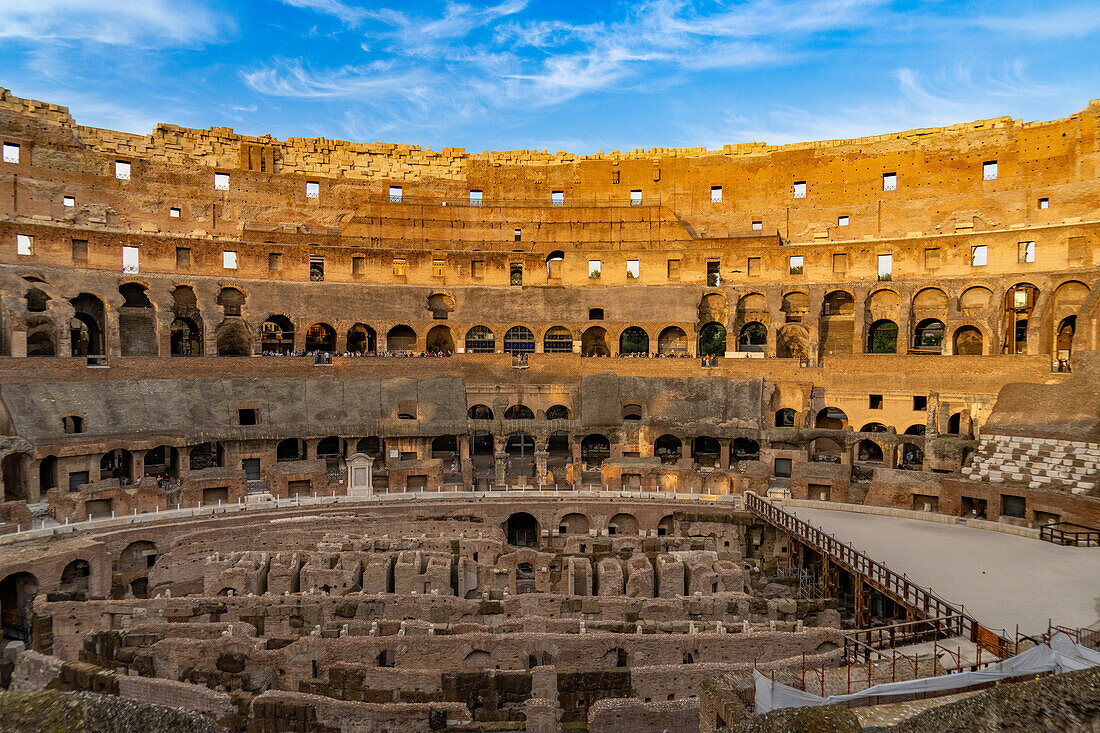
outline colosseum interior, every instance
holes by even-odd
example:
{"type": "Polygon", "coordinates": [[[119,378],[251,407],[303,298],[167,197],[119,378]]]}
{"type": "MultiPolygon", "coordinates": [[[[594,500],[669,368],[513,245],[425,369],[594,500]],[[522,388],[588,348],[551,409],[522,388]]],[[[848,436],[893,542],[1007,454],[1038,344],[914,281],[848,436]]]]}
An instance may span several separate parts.
{"type": "MultiPolygon", "coordinates": [[[[570,154],[532,151],[480,152],[310,138],[275,139],[162,124],[145,136],[80,126],[64,107],[0,93],[0,600],[4,635],[0,683],[13,689],[84,690],[197,711],[228,731],[711,731],[751,716],[754,669],[807,690],[890,680],[870,656],[873,629],[914,629],[955,609],[913,602],[783,530],[769,507],[823,506],[971,524],[1039,539],[1052,526],[1095,537],[1100,520],[1100,99],[1068,118],[1034,123],[1003,118],[852,140],[570,154]]],[[[1010,642],[969,619],[971,639],[993,656],[1010,642]]],[[[942,665],[917,655],[920,674],[944,673],[942,665]]]]}

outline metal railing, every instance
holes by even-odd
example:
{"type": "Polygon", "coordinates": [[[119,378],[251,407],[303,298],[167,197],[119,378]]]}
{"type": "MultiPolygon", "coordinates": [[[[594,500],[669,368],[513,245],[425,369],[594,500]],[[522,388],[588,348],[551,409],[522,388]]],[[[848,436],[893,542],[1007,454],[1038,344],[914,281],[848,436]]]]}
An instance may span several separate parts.
{"type": "Polygon", "coordinates": [[[745,506],[749,511],[846,570],[895,602],[926,618],[949,619],[943,623],[951,625],[944,629],[953,635],[966,637],[976,644],[1002,657],[1007,656],[1011,645],[1002,635],[984,627],[965,611],[876,561],[830,534],[799,519],[752,492],[746,492],[744,496],[745,506]]]}
{"type": "Polygon", "coordinates": [[[1067,522],[1060,522],[1041,526],[1040,531],[1040,539],[1046,541],[1065,546],[1092,547],[1100,547],[1100,529],[1086,527],[1067,522]]]}

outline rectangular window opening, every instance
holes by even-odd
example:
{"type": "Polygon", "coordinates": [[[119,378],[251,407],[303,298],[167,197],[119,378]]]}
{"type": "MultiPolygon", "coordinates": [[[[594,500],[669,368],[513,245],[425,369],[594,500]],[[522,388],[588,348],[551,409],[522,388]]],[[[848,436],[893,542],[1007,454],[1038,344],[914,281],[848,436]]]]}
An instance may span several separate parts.
{"type": "Polygon", "coordinates": [[[121,180],[129,180],[131,177],[131,163],[126,161],[115,161],[115,178],[121,180]]]}
{"type": "Polygon", "coordinates": [[[564,191],[552,191],[551,198],[553,206],[564,206],[564,191]]]}
{"type": "Polygon", "coordinates": [[[879,410],[883,409],[883,394],[869,394],[869,409],[879,410]]]}
{"type": "Polygon", "coordinates": [[[223,251],[223,269],[231,269],[233,270],[237,269],[237,252],[233,251],[223,251]]]}
{"type": "Polygon", "coordinates": [[[756,277],[760,275],[761,267],[761,257],[747,257],[747,277],[756,277]]]}
{"type": "Polygon", "coordinates": [[[892,279],[892,272],[893,258],[892,254],[881,254],[877,256],[878,264],[878,277],[879,281],[892,279]]]}
{"type": "Polygon", "coordinates": [[[640,272],[640,262],[637,260],[627,260],[626,274],[628,279],[638,279],[640,272]]]}
{"type": "Polygon", "coordinates": [[[392,261],[392,272],[395,277],[406,277],[406,260],[402,258],[397,258],[392,261]]]}
{"type": "Polygon", "coordinates": [[[364,274],[365,266],[365,257],[352,257],[352,274],[355,276],[360,276],[364,274]]]}
{"type": "Polygon", "coordinates": [[[897,189],[897,173],[883,173],[883,191],[893,191],[897,189]]]}
{"type": "Polygon", "coordinates": [[[124,273],[135,274],[139,272],[139,248],[131,246],[123,246],[123,252],[122,261],[124,273]]]}
{"type": "Polygon", "coordinates": [[[309,198],[315,199],[319,198],[319,182],[307,181],[306,186],[306,197],[309,198]]]}
{"type": "Polygon", "coordinates": [[[723,198],[723,188],[720,186],[712,186],[710,190],[711,192],[711,203],[718,203],[722,202],[723,198]]]}
{"type": "Polygon", "coordinates": [[[1043,198],[1038,199],[1038,209],[1048,209],[1050,204],[1049,198],[1043,198]]]}
{"type": "Polygon", "coordinates": [[[176,268],[183,270],[189,269],[191,265],[191,249],[187,247],[176,247],[176,268]]]}
{"type": "Polygon", "coordinates": [[[18,255],[34,255],[34,237],[29,235],[17,234],[16,236],[17,252],[18,255]]]}
{"type": "Polygon", "coordinates": [[[630,201],[631,205],[642,205],[642,190],[632,190],[630,193],[630,201]]]}
{"type": "Polygon", "coordinates": [[[86,264],[88,257],[88,245],[87,240],[72,239],[72,257],[74,264],[86,264]]]}
{"type": "Polygon", "coordinates": [[[925,268],[929,270],[935,269],[939,267],[941,262],[941,253],[939,248],[927,248],[925,251],[925,268]]]}
{"type": "Polygon", "coordinates": [[[432,273],[433,277],[444,277],[445,273],[445,259],[433,259],[432,264],[432,273]]]}
{"type": "Polygon", "coordinates": [[[521,229],[514,229],[514,241],[517,242],[521,241],[521,229]]]}
{"type": "Polygon", "coordinates": [[[597,279],[601,277],[602,267],[602,260],[588,260],[588,276],[593,279],[597,279]]]}
{"type": "Polygon", "coordinates": [[[75,207],[75,197],[71,196],[63,196],[63,206],[68,207],[75,207]]]}
{"type": "Polygon", "coordinates": [[[230,178],[228,173],[214,173],[214,186],[215,190],[229,191],[229,184],[230,178]]]}
{"type": "Polygon", "coordinates": [[[170,218],[180,218],[181,214],[181,210],[176,207],[170,207],[169,214],[170,218]]]}
{"type": "Polygon", "coordinates": [[[806,198],[807,192],[807,183],[803,181],[793,183],[793,198],[806,198]]]}
{"type": "Polygon", "coordinates": [[[922,411],[927,409],[927,396],[913,396],[913,411],[922,411]]]}
{"type": "Polygon", "coordinates": [[[834,253],[832,260],[832,268],[834,274],[842,274],[846,273],[848,260],[848,256],[847,253],[834,253]]]}
{"type": "Polygon", "coordinates": [[[323,257],[315,256],[311,256],[309,260],[309,270],[310,280],[317,282],[324,281],[325,277],[325,261],[323,257]]]}
{"type": "Polygon", "coordinates": [[[401,203],[403,199],[403,189],[399,186],[391,186],[388,188],[389,200],[393,202],[401,203]]]}
{"type": "Polygon", "coordinates": [[[838,226],[844,227],[849,226],[850,219],[849,216],[838,216],[838,226]]]}
{"type": "Polygon", "coordinates": [[[985,266],[987,263],[987,245],[977,245],[972,248],[972,258],[971,265],[976,267],[979,266],[985,266]]]}
{"type": "Polygon", "coordinates": [[[789,259],[789,274],[796,275],[803,274],[804,270],[804,256],[791,256],[789,259]]]}
{"type": "Polygon", "coordinates": [[[282,254],[280,253],[268,253],[269,267],[269,271],[277,271],[281,270],[282,254]]]}
{"type": "Polygon", "coordinates": [[[1020,263],[1031,263],[1035,262],[1035,241],[1019,242],[1019,257],[1018,259],[1020,263]]]}
{"type": "Polygon", "coordinates": [[[669,259],[667,262],[667,276],[669,280],[676,281],[680,280],[680,275],[681,259],[669,259]]]}
{"type": "Polygon", "coordinates": [[[752,221],[752,231],[762,231],[762,221],[752,221]]]}
{"type": "Polygon", "coordinates": [[[510,263],[510,285],[515,286],[521,286],[523,282],[523,267],[522,263],[514,263],[510,263]]]}
{"type": "Polygon", "coordinates": [[[469,202],[471,206],[481,206],[483,203],[483,192],[480,190],[469,190],[469,202]]]}
{"type": "Polygon", "coordinates": [[[471,263],[471,278],[482,278],[484,275],[484,261],[480,260],[473,260],[471,263]]]}
{"type": "Polygon", "coordinates": [[[239,408],[238,411],[239,425],[246,426],[251,426],[260,424],[260,417],[259,410],[255,408],[239,408]]]}
{"type": "Polygon", "coordinates": [[[6,163],[18,164],[20,159],[20,147],[18,144],[10,143],[3,143],[2,150],[3,162],[6,163]]]}
{"type": "Polygon", "coordinates": [[[792,469],[792,459],[786,458],[776,458],[774,461],[774,476],[782,478],[790,478],[792,469]]]}
{"type": "Polygon", "coordinates": [[[721,284],[720,271],[720,262],[716,260],[712,261],[707,261],[706,265],[707,269],[707,285],[710,287],[717,287],[721,284]]]}
{"type": "Polygon", "coordinates": [[[998,178],[998,165],[997,161],[987,161],[982,163],[983,173],[983,180],[994,180],[998,178]]]}

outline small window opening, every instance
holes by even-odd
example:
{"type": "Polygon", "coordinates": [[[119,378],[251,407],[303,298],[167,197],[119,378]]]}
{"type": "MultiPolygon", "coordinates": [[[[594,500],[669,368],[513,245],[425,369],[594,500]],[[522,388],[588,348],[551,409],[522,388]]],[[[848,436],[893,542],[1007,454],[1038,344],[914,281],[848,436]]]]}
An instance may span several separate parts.
{"type": "Polygon", "coordinates": [[[668,280],[678,281],[680,278],[681,259],[669,259],[667,263],[668,268],[667,273],[668,280]]]}
{"type": "Polygon", "coordinates": [[[922,411],[927,409],[927,396],[913,396],[913,411],[922,411]]]}
{"type": "Polygon", "coordinates": [[[518,242],[521,241],[521,229],[516,228],[518,229],[514,229],[514,241],[518,242]]]}
{"type": "Polygon", "coordinates": [[[18,164],[20,157],[20,147],[18,144],[10,143],[3,143],[2,150],[4,163],[9,163],[18,164]]]}
{"type": "Polygon", "coordinates": [[[75,415],[62,417],[64,432],[67,434],[76,434],[85,432],[85,423],[83,417],[75,415]]]}
{"type": "Polygon", "coordinates": [[[1035,262],[1035,241],[1019,242],[1019,263],[1031,263],[1035,262]]]}
{"type": "Polygon", "coordinates": [[[34,251],[34,237],[28,235],[16,234],[17,252],[18,255],[33,255],[34,251]]]}
{"type": "Polygon", "coordinates": [[[514,263],[510,263],[510,285],[515,286],[520,286],[523,282],[523,267],[522,263],[514,263]]]}
{"type": "Polygon", "coordinates": [[[849,226],[850,220],[849,216],[838,216],[838,226],[844,227],[849,226]]]}
{"type": "Polygon", "coordinates": [[[602,260],[588,260],[588,278],[597,279],[601,277],[602,269],[602,260]]]}
{"type": "Polygon", "coordinates": [[[269,253],[268,257],[269,261],[269,271],[281,271],[282,253],[269,253]]]}
{"type": "Polygon", "coordinates": [[[397,258],[392,261],[392,269],[394,277],[406,277],[406,260],[402,258],[397,258]]]}
{"type": "Polygon", "coordinates": [[[710,190],[711,192],[711,203],[718,203],[722,202],[723,198],[723,190],[721,186],[712,186],[710,190]]]}
{"type": "Polygon", "coordinates": [[[75,197],[71,196],[63,196],[63,206],[68,207],[75,207],[75,197]]]}
{"type": "Polygon", "coordinates": [[[244,426],[249,426],[258,425],[260,422],[259,410],[254,408],[240,408],[238,411],[239,425],[244,426]]]}
{"type": "Polygon", "coordinates": [[[883,173],[883,191],[892,191],[897,189],[897,173],[883,173]]]}
{"type": "Polygon", "coordinates": [[[793,183],[793,198],[806,198],[807,192],[807,183],[803,181],[793,183]]]}
{"type": "Polygon", "coordinates": [[[752,222],[752,231],[762,231],[762,221],[757,220],[752,222]]]}
{"type": "Polygon", "coordinates": [[[627,260],[626,274],[628,279],[637,279],[640,274],[640,262],[637,260],[627,260]]]}
{"type": "Polygon", "coordinates": [[[979,245],[972,247],[972,266],[985,266],[987,263],[987,245],[979,245]]]}
{"type": "Polygon", "coordinates": [[[715,287],[719,286],[721,282],[720,273],[720,261],[707,261],[706,266],[706,273],[707,285],[711,287],[715,287]]]}
{"type": "Polygon", "coordinates": [[[189,269],[191,265],[191,249],[186,247],[176,247],[176,265],[177,269],[189,269]]]}
{"type": "Polygon", "coordinates": [[[789,273],[793,275],[803,274],[804,270],[804,256],[791,256],[789,263],[789,273]]]}
{"type": "Polygon", "coordinates": [[[879,410],[883,409],[883,394],[870,394],[869,397],[869,409],[879,410]]]}
{"type": "Polygon", "coordinates": [[[551,201],[553,206],[564,206],[564,191],[552,191],[551,196],[551,201]]]}
{"type": "Polygon", "coordinates": [[[632,190],[630,193],[630,202],[632,206],[642,204],[642,190],[632,190]]]}
{"type": "Polygon", "coordinates": [[[480,190],[469,190],[469,202],[471,206],[481,206],[483,203],[483,192],[480,190]]]}
{"type": "Polygon", "coordinates": [[[432,273],[433,277],[444,277],[445,273],[445,259],[433,259],[432,264],[432,273]]]}
{"type": "Polygon", "coordinates": [[[352,257],[352,274],[355,276],[360,276],[364,274],[365,268],[365,257],[352,257]]]}
{"type": "Polygon", "coordinates": [[[237,252],[233,251],[223,251],[223,269],[237,269],[237,252]]]}
{"type": "Polygon", "coordinates": [[[1038,209],[1048,209],[1050,204],[1049,198],[1043,198],[1038,199],[1038,209]]]}
{"type": "Polygon", "coordinates": [[[600,308],[590,308],[588,316],[590,320],[604,320],[604,309],[600,308]]]}
{"type": "Polygon", "coordinates": [[[390,186],[388,190],[389,194],[389,201],[394,202],[400,203],[403,199],[403,191],[402,187],[398,186],[390,186]]]}
{"type": "Polygon", "coordinates": [[[123,268],[123,272],[128,273],[135,274],[139,272],[139,248],[130,246],[123,246],[123,254],[122,258],[123,268]]]}
{"type": "Polygon", "coordinates": [[[892,254],[880,254],[878,257],[878,280],[890,280],[892,277],[892,267],[893,261],[892,254]]]}
{"type": "Polygon", "coordinates": [[[987,161],[983,163],[983,180],[994,180],[998,178],[998,165],[997,161],[987,161]]]}
{"type": "Polygon", "coordinates": [[[214,173],[214,186],[215,190],[229,191],[229,184],[230,178],[228,173],[214,173]]]}
{"type": "Polygon", "coordinates": [[[180,208],[176,207],[171,207],[169,210],[169,214],[170,218],[180,218],[181,214],[180,208]]]}
{"type": "Polygon", "coordinates": [[[306,197],[309,198],[315,199],[319,198],[319,182],[307,181],[306,186],[306,197]]]}
{"type": "Polygon", "coordinates": [[[309,270],[310,280],[316,282],[324,281],[325,277],[325,262],[323,257],[310,257],[309,264],[309,270]]]}
{"type": "Polygon", "coordinates": [[[126,161],[116,161],[115,166],[115,178],[121,180],[129,180],[131,177],[131,163],[126,161]]]}

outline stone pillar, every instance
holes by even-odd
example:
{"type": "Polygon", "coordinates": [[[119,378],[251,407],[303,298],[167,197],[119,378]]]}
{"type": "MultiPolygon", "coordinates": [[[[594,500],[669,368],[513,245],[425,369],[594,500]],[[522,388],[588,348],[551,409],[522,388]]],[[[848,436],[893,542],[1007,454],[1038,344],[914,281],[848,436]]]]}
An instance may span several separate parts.
{"type": "Polygon", "coordinates": [[[104,318],[104,329],[103,338],[105,341],[105,347],[102,351],[110,357],[121,357],[121,338],[119,322],[119,315],[117,310],[105,303],[104,308],[105,313],[104,318]]]}
{"type": "Polygon", "coordinates": [[[573,466],[573,483],[575,487],[580,487],[582,480],[581,474],[583,469],[581,453],[581,445],[579,440],[573,440],[571,437],[572,462],[573,466]]]}
{"type": "Polygon", "coordinates": [[[730,467],[730,442],[724,439],[721,439],[720,444],[720,456],[719,454],[720,468],[727,471],[730,467]]]}
{"type": "Polygon", "coordinates": [[[504,487],[506,484],[507,453],[503,451],[497,451],[494,456],[494,484],[499,487],[504,487]]]}
{"type": "Polygon", "coordinates": [[[457,435],[458,443],[460,469],[464,486],[468,486],[474,484],[474,469],[471,457],[470,448],[470,444],[471,436],[467,435],[457,435]]]}
{"type": "Polygon", "coordinates": [[[537,447],[535,454],[535,479],[536,484],[545,484],[547,481],[546,477],[547,469],[547,462],[549,454],[544,448],[540,449],[537,447]]]}

